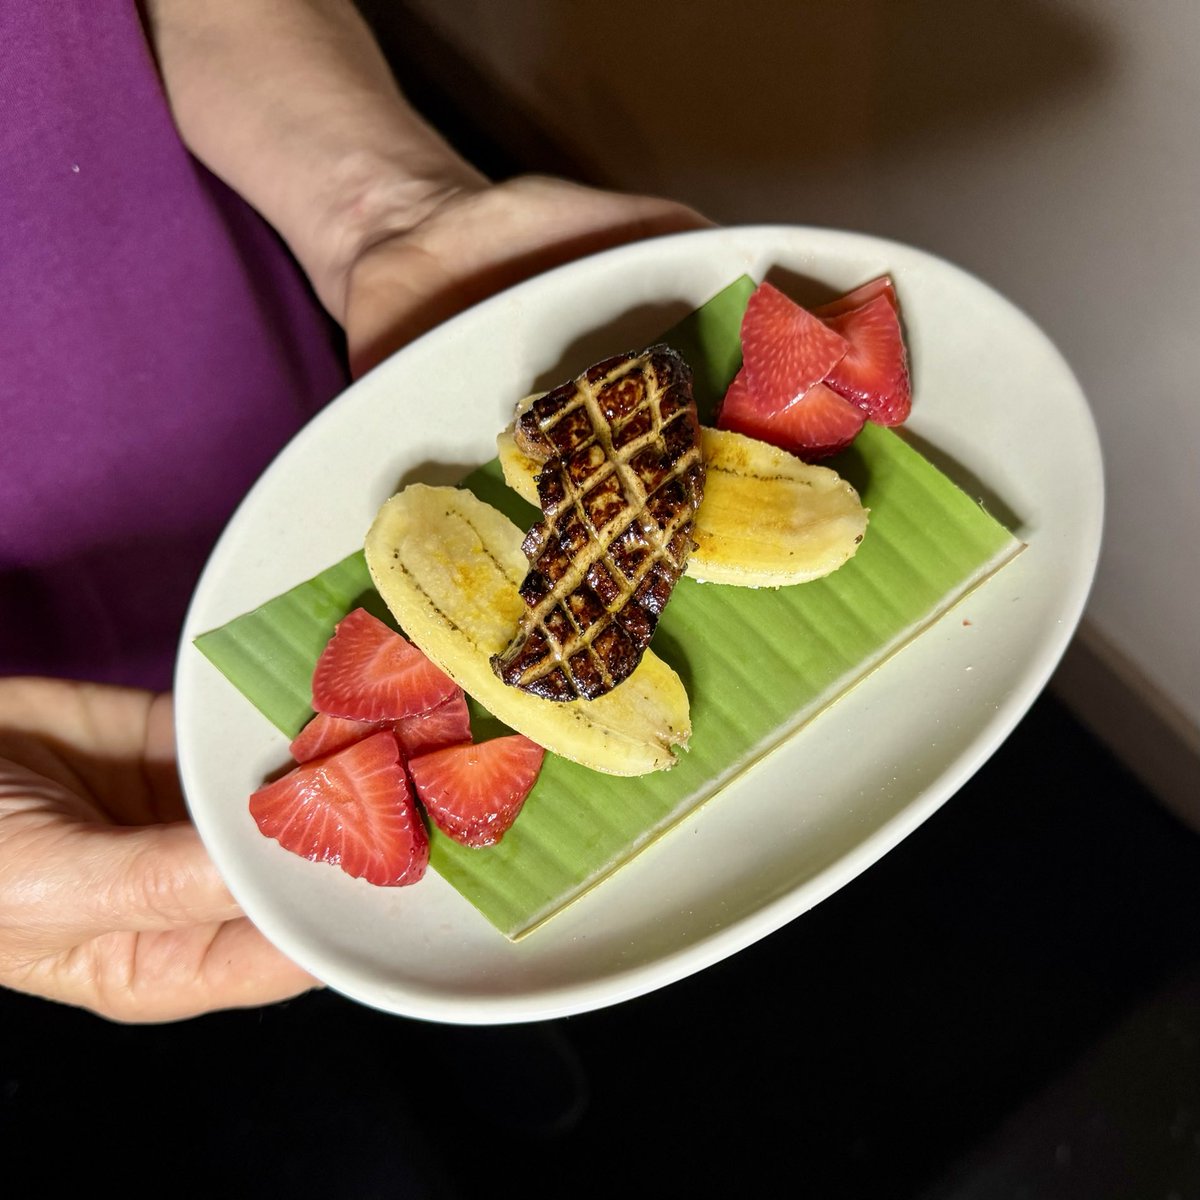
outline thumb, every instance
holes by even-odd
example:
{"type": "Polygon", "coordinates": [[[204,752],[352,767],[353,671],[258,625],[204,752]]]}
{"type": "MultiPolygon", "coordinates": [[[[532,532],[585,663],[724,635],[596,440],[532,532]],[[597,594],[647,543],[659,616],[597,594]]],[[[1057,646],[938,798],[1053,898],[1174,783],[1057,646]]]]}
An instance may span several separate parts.
{"type": "Polygon", "coordinates": [[[164,825],[133,827],[86,825],[44,827],[7,843],[0,888],[8,921],[28,935],[58,938],[71,945],[105,933],[159,931],[236,918],[241,911],[225,886],[193,827],[185,822],[164,825]]]}

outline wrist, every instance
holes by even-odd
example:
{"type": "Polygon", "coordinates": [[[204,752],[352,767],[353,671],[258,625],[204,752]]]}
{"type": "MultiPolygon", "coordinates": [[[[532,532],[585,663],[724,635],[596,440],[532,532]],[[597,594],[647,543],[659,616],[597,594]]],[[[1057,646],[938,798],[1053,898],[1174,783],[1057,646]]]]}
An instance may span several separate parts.
{"type": "Polygon", "coordinates": [[[430,214],[456,196],[481,191],[489,185],[486,178],[446,147],[434,147],[423,155],[407,148],[397,155],[358,151],[344,160],[327,184],[325,202],[316,207],[309,235],[292,245],[320,300],[339,323],[345,324],[348,283],[355,263],[375,245],[417,228],[430,214]]]}

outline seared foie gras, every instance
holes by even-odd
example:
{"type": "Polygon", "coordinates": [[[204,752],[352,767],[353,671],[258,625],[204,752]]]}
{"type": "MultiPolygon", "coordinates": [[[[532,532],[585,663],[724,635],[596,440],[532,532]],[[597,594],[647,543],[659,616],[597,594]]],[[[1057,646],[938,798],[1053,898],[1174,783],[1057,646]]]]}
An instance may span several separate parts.
{"type": "Polygon", "coordinates": [[[544,518],[528,531],[522,549],[531,566],[519,590],[526,605],[516,636],[507,648],[491,660],[495,673],[507,684],[551,700],[595,699],[626,679],[637,665],[692,551],[692,521],[703,497],[704,469],[690,368],[672,348],[661,345],[599,362],[577,378],[534,400],[517,418],[514,436],[525,453],[541,462],[537,491],[544,518]]]}

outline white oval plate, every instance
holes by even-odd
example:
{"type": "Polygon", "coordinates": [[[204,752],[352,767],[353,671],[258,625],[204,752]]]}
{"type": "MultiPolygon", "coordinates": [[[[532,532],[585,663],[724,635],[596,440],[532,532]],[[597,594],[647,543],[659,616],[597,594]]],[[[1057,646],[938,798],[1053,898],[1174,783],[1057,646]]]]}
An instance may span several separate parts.
{"type": "Polygon", "coordinates": [[[1095,570],[1102,523],[1102,472],[1096,433],[1080,387],[1052,344],[1024,315],[972,276],[923,252],[885,240],[830,230],[775,226],[720,229],[665,237],[606,252],[531,280],[468,311],[398,353],[349,389],[294,438],[245,499],[216,548],[198,586],[183,634],[176,684],[179,761],[188,802],[204,842],[248,915],[274,943],[327,985],[370,1006],[419,1018],[473,1025],[547,1019],[603,1007],[668,984],[736,952],[796,917],[855,877],[928,817],[984,763],[1040,693],[1077,624],[1095,570]],[[191,645],[192,639],[321,571],[359,545],[379,505],[404,481],[451,482],[494,455],[494,435],[510,419],[514,400],[603,355],[646,342],[744,272],[758,278],[779,267],[843,291],[883,272],[892,272],[902,301],[916,386],[910,431],[1016,514],[1027,550],[821,716],[592,892],[522,942],[511,944],[435,873],[409,889],[379,889],[289,855],[256,831],[245,800],[263,777],[287,760],[287,743],[191,645]]]}

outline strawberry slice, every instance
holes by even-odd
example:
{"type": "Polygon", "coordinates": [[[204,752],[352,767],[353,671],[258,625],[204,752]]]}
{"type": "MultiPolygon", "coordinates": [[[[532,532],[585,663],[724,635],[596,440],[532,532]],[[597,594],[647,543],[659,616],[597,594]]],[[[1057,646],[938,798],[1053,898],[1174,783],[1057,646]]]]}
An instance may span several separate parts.
{"type": "Polygon", "coordinates": [[[381,886],[401,886],[417,882],[425,873],[429,852],[428,835],[412,797],[393,734],[382,731],[334,753],[305,764],[261,788],[250,797],[249,809],[261,832],[291,852],[309,860],[337,865],[348,874],[381,886]]]}
{"type": "Polygon", "coordinates": [[[318,712],[359,721],[395,720],[431,709],[453,696],[458,686],[411,643],[361,607],[343,619],[318,660],[313,675],[313,706],[318,712]]]}
{"type": "Polygon", "coordinates": [[[886,297],[895,311],[899,312],[899,304],[892,278],[888,275],[883,275],[867,282],[838,298],[824,305],[813,308],[812,313],[824,320],[862,306],[882,295],[886,297]]]}
{"type": "Polygon", "coordinates": [[[857,435],[866,422],[866,413],[822,383],[814,384],[799,401],[781,412],[767,413],[754,401],[751,384],[742,369],[731,383],[722,403],[717,422],[718,428],[731,430],[777,446],[811,462],[827,457],[846,447],[857,435]]]}
{"type": "Polygon", "coordinates": [[[799,402],[818,382],[822,381],[849,350],[849,344],[838,332],[804,309],[770,284],[763,282],[751,296],[742,321],[741,334],[744,370],[750,387],[747,399],[762,413],[778,413],[799,402]]]}
{"type": "Polygon", "coordinates": [[[880,425],[891,426],[902,423],[911,411],[911,394],[905,347],[896,309],[886,294],[879,294],[862,305],[827,317],[827,324],[847,340],[849,348],[845,356],[831,369],[824,382],[841,396],[864,409],[870,419],[880,425]]]}
{"type": "Polygon", "coordinates": [[[426,712],[392,721],[360,721],[317,713],[290,745],[291,756],[300,764],[331,753],[383,729],[392,731],[405,758],[471,739],[470,719],[465,695],[459,687],[454,696],[426,712]]]}
{"type": "Polygon", "coordinates": [[[515,734],[479,743],[466,743],[437,750],[412,758],[408,765],[418,795],[429,816],[442,832],[461,844],[478,849],[499,842],[515,820],[540,771],[545,750],[523,735],[515,734]]]}
{"type": "Polygon", "coordinates": [[[437,749],[471,741],[470,717],[465,694],[459,687],[455,695],[429,711],[395,721],[390,724],[406,760],[437,749]]]}
{"type": "Polygon", "coordinates": [[[332,716],[318,712],[290,745],[290,752],[296,763],[305,763],[332,753],[364,738],[374,732],[387,727],[387,722],[367,722],[332,716]]]}

